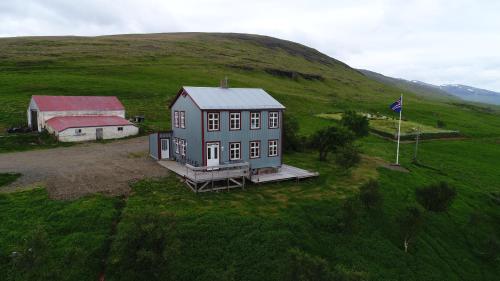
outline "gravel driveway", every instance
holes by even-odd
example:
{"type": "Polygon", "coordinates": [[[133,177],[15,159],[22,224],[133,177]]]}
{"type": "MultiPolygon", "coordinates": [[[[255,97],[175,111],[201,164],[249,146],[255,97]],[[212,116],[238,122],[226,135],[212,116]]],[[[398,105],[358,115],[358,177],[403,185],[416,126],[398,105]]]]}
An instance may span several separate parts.
{"type": "Polygon", "coordinates": [[[89,143],[81,144],[70,147],[12,153],[0,154],[0,173],[14,172],[23,174],[16,182],[0,189],[0,191],[13,191],[38,186],[45,186],[51,198],[64,199],[71,199],[97,192],[114,195],[127,194],[130,190],[129,183],[135,180],[152,177],[159,177],[167,175],[167,170],[159,165],[148,156],[148,137],[140,137],[123,140],[118,140],[107,143],[89,143]]]}

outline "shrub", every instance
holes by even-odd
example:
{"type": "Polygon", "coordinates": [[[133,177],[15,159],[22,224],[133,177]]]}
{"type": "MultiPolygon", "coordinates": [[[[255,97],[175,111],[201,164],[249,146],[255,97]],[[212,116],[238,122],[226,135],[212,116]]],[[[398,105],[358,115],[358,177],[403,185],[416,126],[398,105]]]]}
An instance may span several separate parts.
{"type": "Polygon", "coordinates": [[[437,120],[436,124],[437,128],[445,128],[446,126],[445,122],[441,120],[437,120]]]}
{"type": "Polygon", "coordinates": [[[316,132],[313,136],[311,141],[311,145],[315,147],[319,150],[319,157],[320,161],[325,161],[329,152],[335,152],[339,148],[352,143],[354,140],[354,136],[352,132],[342,127],[338,127],[330,126],[331,127],[324,128],[316,132]]]}
{"type": "Polygon", "coordinates": [[[379,186],[378,182],[374,180],[370,180],[370,181],[364,184],[360,187],[360,192],[359,197],[365,208],[370,209],[380,206],[382,202],[382,197],[379,191],[379,186]]]}
{"type": "Polygon", "coordinates": [[[357,147],[353,145],[346,145],[346,146],[339,148],[336,155],[335,160],[338,165],[346,169],[348,169],[357,165],[361,161],[361,157],[359,151],[357,147]]]}
{"type": "Polygon", "coordinates": [[[347,199],[343,204],[340,210],[340,213],[339,218],[337,224],[338,229],[343,232],[349,233],[354,231],[356,219],[357,219],[358,215],[354,200],[350,199],[347,199]]]}
{"type": "Polygon", "coordinates": [[[448,210],[456,196],[456,190],[448,185],[446,182],[442,182],[430,185],[426,187],[422,188],[416,190],[416,199],[426,210],[434,212],[443,212],[448,210]]]}
{"type": "Polygon", "coordinates": [[[423,215],[419,208],[415,206],[407,207],[405,212],[402,216],[398,218],[398,221],[400,229],[400,233],[404,242],[404,246],[405,252],[408,252],[410,242],[416,235],[420,229],[423,222],[423,215]]]}
{"type": "Polygon", "coordinates": [[[124,222],[126,229],[122,229],[119,233],[126,233],[118,237],[113,244],[113,256],[111,259],[110,270],[117,280],[170,280],[170,263],[174,258],[178,251],[178,240],[174,238],[175,221],[173,215],[166,213],[159,213],[151,211],[145,211],[144,213],[131,217],[128,222],[124,222]]]}
{"type": "Polygon", "coordinates": [[[368,135],[369,131],[369,121],[366,116],[365,116],[358,114],[354,111],[347,111],[345,112],[344,112],[341,120],[341,124],[353,132],[356,136],[357,137],[363,137],[368,135]]]}
{"type": "Polygon", "coordinates": [[[299,128],[299,123],[297,119],[295,117],[287,115],[284,114],[283,127],[283,135],[284,133],[283,140],[284,142],[283,147],[284,151],[298,151],[302,148],[300,138],[298,134],[299,128]]]}

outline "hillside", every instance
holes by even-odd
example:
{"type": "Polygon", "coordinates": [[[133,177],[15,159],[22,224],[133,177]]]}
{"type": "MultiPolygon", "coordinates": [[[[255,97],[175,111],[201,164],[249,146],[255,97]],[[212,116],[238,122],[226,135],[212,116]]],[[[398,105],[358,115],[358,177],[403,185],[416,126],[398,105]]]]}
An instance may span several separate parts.
{"type": "Polygon", "coordinates": [[[440,89],[448,93],[458,97],[464,100],[483,103],[500,105],[500,93],[483,89],[478,88],[465,85],[449,84],[439,86],[440,89]]]}
{"type": "MultiPolygon", "coordinates": [[[[416,89],[404,89],[405,98],[404,119],[435,127],[438,120],[448,129],[459,130],[465,138],[459,140],[425,141],[418,148],[420,164],[413,164],[414,143],[402,143],[401,148],[401,164],[410,171],[403,173],[381,167],[394,160],[395,146],[393,142],[370,135],[357,142],[364,155],[360,166],[347,171],[338,166],[333,159],[321,163],[314,148],[285,154],[284,161],[302,168],[319,171],[320,177],[307,181],[254,185],[244,190],[199,195],[189,191],[174,176],[131,183],[132,191],[128,198],[94,195],[70,201],[51,200],[44,189],[34,189],[8,194],[0,193],[0,268],[7,280],[96,280],[102,272],[111,280],[295,280],[289,276],[296,265],[314,261],[320,266],[313,270],[359,275],[365,280],[496,280],[500,271],[499,253],[500,245],[500,176],[498,172],[500,153],[500,114],[496,109],[467,103],[448,97],[443,99],[412,92],[416,89]],[[443,213],[425,212],[423,226],[405,254],[399,228],[399,219],[408,206],[415,206],[415,189],[444,180],[457,189],[457,197],[448,211],[443,213]],[[378,209],[365,209],[358,199],[359,187],[370,179],[378,179],[383,202],[378,209]],[[27,260],[13,258],[12,252],[28,253],[32,247],[42,254],[27,260]],[[167,256],[167,262],[159,264],[160,256],[167,256]],[[306,254],[294,258],[296,251],[306,254]]],[[[351,109],[394,116],[388,107],[402,92],[400,87],[379,82],[341,62],[303,45],[265,36],[238,34],[177,33],[88,37],[33,37],[0,39],[0,130],[25,122],[25,111],[32,94],[74,95],[117,95],[125,105],[128,115],[146,115],[145,130],[169,129],[168,104],[182,85],[216,86],[226,74],[232,87],[258,87],[266,90],[287,107],[286,114],[298,119],[301,135],[309,136],[319,129],[337,123],[316,116],[351,109]]],[[[31,140],[21,143],[21,137],[15,136],[9,141],[0,134],[0,152],[32,148],[31,140]]],[[[0,174],[0,184],[11,182],[13,175],[0,174]]]]}

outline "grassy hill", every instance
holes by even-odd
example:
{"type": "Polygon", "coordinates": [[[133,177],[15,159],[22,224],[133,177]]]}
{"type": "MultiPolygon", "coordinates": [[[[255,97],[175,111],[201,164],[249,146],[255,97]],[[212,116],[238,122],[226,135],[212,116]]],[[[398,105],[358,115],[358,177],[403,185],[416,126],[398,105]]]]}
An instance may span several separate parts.
{"type": "MultiPolygon", "coordinates": [[[[284,162],[321,172],[321,177],[301,183],[289,182],[251,187],[244,191],[194,195],[173,177],[136,183],[129,198],[124,200],[93,196],[69,202],[59,202],[48,199],[43,191],[35,190],[0,196],[0,267],[11,280],[30,280],[29,273],[21,274],[23,267],[13,267],[10,252],[24,250],[33,235],[44,245],[55,245],[46,251],[44,262],[31,267],[36,274],[52,268],[52,273],[37,279],[55,280],[94,279],[104,271],[108,280],[132,280],[136,277],[129,250],[152,241],[136,244],[137,218],[150,217],[152,222],[143,226],[150,230],[160,226],[168,240],[169,263],[150,268],[162,272],[162,280],[274,280],[289,280],[293,248],[324,261],[330,270],[358,272],[368,280],[495,280],[500,272],[498,258],[491,260],[488,251],[498,246],[500,237],[500,174],[500,115],[497,109],[448,100],[431,99],[408,91],[405,95],[404,115],[408,120],[434,127],[439,119],[450,129],[460,131],[467,139],[460,141],[424,141],[419,148],[421,165],[412,165],[413,143],[403,144],[401,162],[411,173],[402,173],[378,167],[381,162],[393,161],[395,144],[371,135],[358,142],[365,156],[360,166],[347,173],[333,162],[319,162],[315,151],[286,154],[284,162]],[[443,180],[457,188],[458,196],[448,213],[426,213],[423,227],[408,253],[404,253],[397,220],[407,206],[415,204],[415,188],[443,180]],[[357,200],[358,187],[372,177],[379,179],[384,205],[377,211],[366,211],[357,200]],[[349,207],[353,210],[352,227],[347,228],[345,222],[349,207]],[[33,206],[46,206],[36,212],[33,206]]],[[[129,115],[144,114],[149,129],[167,129],[169,125],[168,103],[182,85],[215,86],[227,74],[232,87],[262,87],[287,107],[287,114],[297,117],[301,126],[300,134],[307,135],[336,121],[317,118],[318,114],[342,111],[347,109],[392,115],[387,106],[400,95],[401,89],[372,80],[358,71],[313,49],[291,42],[257,35],[181,33],[175,34],[122,35],[95,37],[0,38],[0,129],[25,122],[25,111],[32,94],[89,95],[116,95],[123,101],[129,115]]],[[[0,144],[15,150],[15,140],[5,144],[0,137],[0,144]]],[[[141,270],[151,269],[142,265],[141,270]]]]}

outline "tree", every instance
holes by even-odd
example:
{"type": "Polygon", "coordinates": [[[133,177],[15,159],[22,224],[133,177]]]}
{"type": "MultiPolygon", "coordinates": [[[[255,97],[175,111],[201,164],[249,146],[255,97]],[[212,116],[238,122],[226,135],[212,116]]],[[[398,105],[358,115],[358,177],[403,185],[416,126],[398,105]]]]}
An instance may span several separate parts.
{"type": "Polygon", "coordinates": [[[295,117],[287,115],[284,114],[283,127],[283,140],[284,142],[283,147],[284,151],[299,151],[301,147],[300,138],[298,134],[299,128],[299,123],[297,119],[295,117]]]}
{"type": "Polygon", "coordinates": [[[338,165],[346,169],[348,169],[357,165],[361,161],[361,157],[359,153],[359,151],[357,147],[353,145],[347,145],[338,149],[338,150],[335,156],[335,160],[338,165]]]}
{"type": "Polygon", "coordinates": [[[341,124],[345,127],[351,130],[356,136],[357,137],[363,137],[368,135],[369,131],[369,121],[367,117],[356,113],[356,112],[351,110],[349,111],[344,112],[341,120],[341,124]]]}
{"type": "Polygon", "coordinates": [[[400,232],[404,242],[405,253],[408,252],[409,243],[416,235],[420,229],[423,222],[423,215],[419,208],[415,206],[407,207],[405,212],[398,220],[400,228],[400,232]]]}
{"type": "Polygon", "coordinates": [[[318,131],[313,135],[312,139],[311,144],[319,150],[319,160],[323,161],[327,160],[327,156],[329,152],[334,152],[340,147],[342,147],[353,142],[354,136],[352,132],[342,127],[338,127],[330,126],[331,127],[324,128],[318,131]]]}
{"type": "Polygon", "coordinates": [[[417,189],[416,192],[416,199],[426,210],[434,212],[443,212],[448,210],[456,196],[456,192],[455,188],[451,187],[445,182],[441,182],[437,184],[432,184],[426,187],[417,189]]]}
{"type": "Polygon", "coordinates": [[[382,197],[379,190],[379,185],[377,181],[375,180],[370,180],[370,181],[364,184],[360,187],[360,192],[359,196],[361,201],[365,207],[365,208],[370,209],[380,206],[380,205],[382,201],[382,197]]]}

